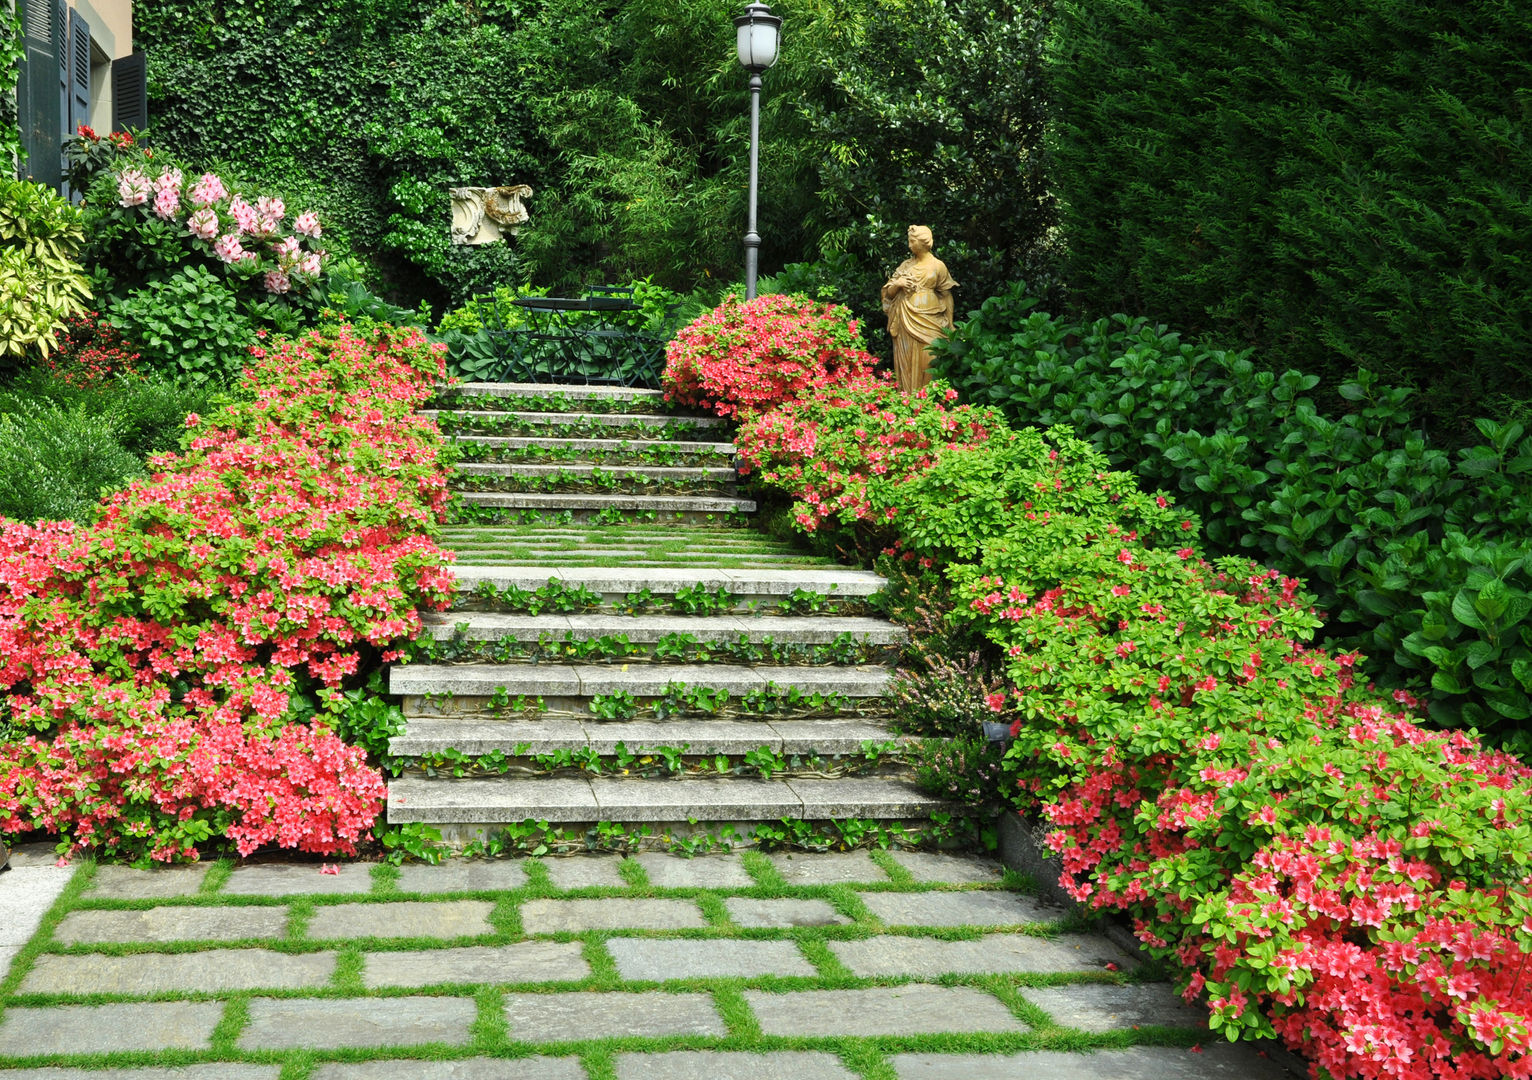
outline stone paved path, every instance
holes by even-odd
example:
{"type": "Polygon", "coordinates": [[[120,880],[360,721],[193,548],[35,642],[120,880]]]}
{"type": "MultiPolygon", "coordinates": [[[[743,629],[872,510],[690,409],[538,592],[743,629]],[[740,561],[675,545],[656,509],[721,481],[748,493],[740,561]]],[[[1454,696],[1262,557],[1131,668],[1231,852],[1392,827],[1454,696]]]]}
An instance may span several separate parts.
{"type": "Polygon", "coordinates": [[[1128,955],[1030,894],[1026,882],[985,859],[912,853],[588,856],[394,867],[347,863],[331,874],[313,863],[136,870],[87,864],[57,871],[45,850],[23,849],[0,883],[10,970],[0,982],[0,1080],[637,1080],[821,1080],[942,1080],[1114,1078],[1277,1080],[1290,1074],[1252,1047],[1218,1044],[1165,984],[1149,981],[1128,955]]]}

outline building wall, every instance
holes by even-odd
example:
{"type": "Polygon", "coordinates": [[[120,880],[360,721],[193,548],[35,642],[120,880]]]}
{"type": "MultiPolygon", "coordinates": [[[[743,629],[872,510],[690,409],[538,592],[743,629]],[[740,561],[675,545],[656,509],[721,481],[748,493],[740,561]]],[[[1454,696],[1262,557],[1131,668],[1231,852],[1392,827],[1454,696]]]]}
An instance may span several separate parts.
{"type": "Polygon", "coordinates": [[[68,0],[69,6],[89,23],[92,42],[91,93],[90,102],[90,126],[103,135],[112,127],[112,83],[110,75],[110,62],[132,52],[132,0],[68,0]]]}

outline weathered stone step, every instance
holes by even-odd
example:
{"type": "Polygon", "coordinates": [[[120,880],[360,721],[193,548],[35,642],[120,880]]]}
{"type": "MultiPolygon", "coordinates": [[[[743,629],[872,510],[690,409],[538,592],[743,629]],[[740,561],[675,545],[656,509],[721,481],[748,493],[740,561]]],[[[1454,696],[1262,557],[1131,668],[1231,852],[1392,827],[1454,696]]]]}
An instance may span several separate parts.
{"type": "Polygon", "coordinates": [[[734,482],[738,480],[738,470],[728,466],[700,466],[678,467],[633,465],[629,466],[607,466],[584,463],[555,464],[519,463],[465,463],[456,466],[457,472],[472,476],[495,476],[540,478],[569,476],[585,478],[639,476],[658,481],[693,481],[734,482]]]}
{"type": "Polygon", "coordinates": [[[467,409],[426,409],[418,411],[418,416],[436,421],[443,431],[479,431],[489,434],[518,430],[533,433],[548,429],[599,432],[604,429],[618,429],[640,433],[638,437],[670,437],[689,438],[692,433],[723,433],[732,429],[732,422],[722,417],[621,412],[555,412],[467,409]]]}
{"type": "Polygon", "coordinates": [[[635,644],[654,644],[672,635],[690,635],[700,643],[723,643],[741,640],[811,645],[832,643],[846,635],[862,644],[885,645],[901,644],[909,639],[906,630],[882,619],[853,616],[829,616],[813,618],[776,615],[701,615],[543,614],[537,615],[484,612],[427,613],[423,618],[424,628],[437,640],[497,641],[507,639],[535,642],[543,638],[586,640],[622,634],[635,644]]]}
{"type": "Polygon", "coordinates": [[[457,665],[408,664],[392,666],[389,671],[389,693],[414,697],[449,694],[458,697],[489,699],[499,691],[511,697],[582,698],[626,692],[641,700],[663,696],[672,684],[727,690],[731,695],[740,696],[774,687],[783,691],[793,687],[806,694],[836,694],[851,698],[877,698],[884,694],[892,677],[888,668],[878,665],[802,667],[794,666],[717,664],[677,665],[634,662],[617,664],[457,665]]]}
{"type": "Polygon", "coordinates": [[[552,822],[750,822],[794,818],[812,820],[855,818],[902,820],[928,817],[932,812],[952,809],[949,804],[922,791],[913,781],[900,778],[781,779],[763,780],[734,777],[718,779],[518,778],[443,778],[402,777],[390,782],[387,815],[389,823],[469,824],[486,828],[537,819],[552,822]]]}
{"type": "Polygon", "coordinates": [[[683,522],[709,522],[721,515],[754,513],[758,505],[752,500],[721,496],[674,496],[590,493],[480,492],[464,492],[460,494],[464,503],[480,508],[507,511],[513,515],[521,511],[529,511],[534,515],[561,514],[567,512],[573,521],[602,520],[629,515],[657,514],[683,522]]]}
{"type": "Polygon", "coordinates": [[[687,754],[739,756],[763,747],[785,755],[834,755],[861,754],[865,743],[908,742],[883,724],[865,720],[831,720],[735,719],[605,720],[559,717],[532,720],[411,716],[407,730],[389,740],[389,753],[403,757],[425,756],[450,750],[477,756],[499,751],[504,754],[552,754],[561,750],[592,749],[604,756],[616,755],[619,743],[632,754],[649,754],[661,748],[686,748],[687,754]]]}
{"type": "Polygon", "coordinates": [[[828,599],[827,611],[846,601],[857,602],[880,592],[888,582],[874,572],[852,569],[726,569],[555,567],[519,566],[456,566],[458,593],[470,593],[485,583],[499,590],[519,589],[533,592],[555,581],[572,588],[578,587],[600,595],[605,604],[621,604],[630,596],[648,591],[660,601],[673,597],[678,590],[699,587],[711,591],[727,589],[738,607],[780,601],[800,591],[820,594],[828,599]]]}
{"type": "Polygon", "coordinates": [[[739,476],[737,470],[728,466],[706,467],[676,467],[629,465],[604,466],[588,464],[466,463],[457,466],[451,485],[458,490],[517,492],[590,492],[734,497],[739,476]]]}
{"type": "Polygon", "coordinates": [[[437,387],[438,396],[454,395],[477,399],[559,397],[573,402],[630,403],[641,403],[657,409],[664,403],[663,392],[656,389],[618,386],[530,383],[488,382],[466,382],[455,384],[442,384],[437,387]]]}
{"type": "Polygon", "coordinates": [[[567,438],[540,436],[508,436],[460,434],[451,437],[452,441],[466,448],[468,458],[474,460],[493,460],[500,458],[541,462],[665,464],[673,460],[717,458],[732,462],[736,446],[731,442],[655,439],[567,438]]]}

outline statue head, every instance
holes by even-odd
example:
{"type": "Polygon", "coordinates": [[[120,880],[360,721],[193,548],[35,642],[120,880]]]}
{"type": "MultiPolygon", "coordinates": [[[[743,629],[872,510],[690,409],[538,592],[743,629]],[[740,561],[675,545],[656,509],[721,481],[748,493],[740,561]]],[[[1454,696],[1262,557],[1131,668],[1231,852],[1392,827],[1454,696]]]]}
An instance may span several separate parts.
{"type": "Polygon", "coordinates": [[[929,227],[921,225],[911,225],[908,230],[908,243],[911,251],[918,254],[932,251],[934,241],[933,234],[929,227]]]}

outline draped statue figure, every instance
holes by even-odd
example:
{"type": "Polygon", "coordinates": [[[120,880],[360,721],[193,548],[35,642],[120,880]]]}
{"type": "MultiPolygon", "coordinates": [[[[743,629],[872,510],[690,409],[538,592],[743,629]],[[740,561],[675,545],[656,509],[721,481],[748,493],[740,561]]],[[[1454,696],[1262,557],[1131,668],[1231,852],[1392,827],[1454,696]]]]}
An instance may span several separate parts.
{"type": "Polygon", "coordinates": [[[882,307],[888,319],[888,329],[894,344],[894,366],[900,389],[907,392],[918,389],[930,381],[930,343],[954,324],[954,299],[952,291],[957,285],[942,262],[932,254],[933,234],[927,226],[911,225],[908,231],[908,243],[911,257],[902,262],[882,289],[882,307]]]}

